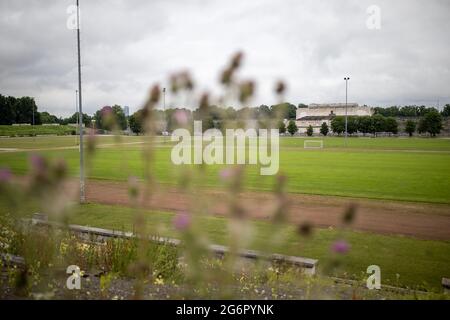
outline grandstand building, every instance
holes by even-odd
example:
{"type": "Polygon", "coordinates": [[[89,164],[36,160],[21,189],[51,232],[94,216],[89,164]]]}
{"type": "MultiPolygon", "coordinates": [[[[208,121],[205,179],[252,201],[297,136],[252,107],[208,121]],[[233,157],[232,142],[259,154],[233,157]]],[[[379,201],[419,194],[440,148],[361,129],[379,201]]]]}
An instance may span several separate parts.
{"type": "MultiPolygon", "coordinates": [[[[345,116],[346,103],[332,103],[330,104],[311,104],[304,108],[298,108],[296,111],[296,122],[300,133],[305,133],[307,128],[311,125],[313,127],[314,133],[320,133],[320,128],[323,122],[327,123],[331,132],[331,121],[334,116],[345,116]]],[[[373,109],[367,106],[360,106],[356,103],[347,103],[347,116],[369,116],[373,114],[373,109]]]]}

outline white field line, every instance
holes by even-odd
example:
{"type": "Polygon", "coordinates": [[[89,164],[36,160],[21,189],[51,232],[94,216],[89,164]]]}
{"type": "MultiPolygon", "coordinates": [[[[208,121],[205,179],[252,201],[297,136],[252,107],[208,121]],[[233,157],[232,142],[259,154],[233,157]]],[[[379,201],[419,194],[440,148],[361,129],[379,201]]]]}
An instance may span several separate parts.
{"type": "MultiPolygon", "coordinates": [[[[422,150],[400,149],[391,149],[351,148],[344,149],[332,147],[327,148],[323,148],[322,150],[333,151],[340,151],[383,152],[417,153],[441,153],[445,154],[450,153],[450,151],[446,150],[422,150]]],[[[79,149],[79,146],[63,146],[61,147],[33,148],[4,148],[0,147],[0,153],[30,152],[49,151],[79,149]]],[[[145,141],[139,141],[137,142],[111,143],[98,144],[94,147],[99,148],[106,148],[127,145],[137,145],[149,143],[145,141]]],[[[296,150],[300,152],[309,151],[301,147],[289,147],[291,146],[281,147],[280,145],[280,149],[285,150],[296,150]]],[[[152,144],[152,146],[162,148],[169,148],[173,146],[172,144],[162,144],[159,142],[152,144]]],[[[250,146],[240,147],[236,145],[235,146],[236,149],[244,149],[251,150],[259,147],[254,147],[250,146]]],[[[320,148],[310,148],[317,151],[320,148]]],[[[210,142],[202,144],[205,146],[210,142]]]]}
{"type": "MultiPolygon", "coordinates": [[[[21,148],[23,149],[15,148],[0,148],[0,152],[30,152],[43,151],[64,150],[79,149],[79,146],[64,146],[60,147],[38,148],[21,148]]],[[[99,148],[105,148],[124,145],[130,145],[143,144],[147,142],[129,142],[127,143],[115,143],[99,144],[94,147],[99,148]]]]}

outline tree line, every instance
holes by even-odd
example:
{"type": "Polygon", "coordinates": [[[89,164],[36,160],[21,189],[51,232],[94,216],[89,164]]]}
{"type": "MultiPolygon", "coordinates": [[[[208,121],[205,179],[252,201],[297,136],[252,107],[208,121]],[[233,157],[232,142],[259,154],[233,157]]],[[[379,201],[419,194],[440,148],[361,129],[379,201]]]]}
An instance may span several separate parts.
{"type": "MultiPolygon", "coordinates": [[[[375,136],[379,133],[397,134],[399,131],[398,121],[393,117],[386,117],[378,113],[371,116],[364,116],[356,119],[352,117],[348,121],[347,128],[349,135],[358,132],[365,134],[369,133],[375,136]]],[[[404,131],[411,136],[417,131],[419,134],[427,133],[433,136],[440,133],[443,127],[443,117],[435,108],[429,108],[418,120],[408,119],[405,124],[404,131]]],[[[336,132],[333,126],[333,122],[331,123],[333,132],[341,133],[345,131],[345,120],[339,119],[335,125],[337,130],[336,132]]]]}
{"type": "MultiPolygon", "coordinates": [[[[379,133],[398,134],[399,130],[399,122],[393,117],[386,117],[378,113],[371,116],[351,116],[347,117],[347,133],[351,135],[357,133],[368,134],[372,134],[376,137],[379,133]]],[[[411,136],[417,131],[419,133],[427,133],[431,136],[435,136],[440,133],[443,127],[443,115],[433,108],[431,108],[417,121],[410,119],[405,122],[404,132],[411,136]]],[[[335,116],[331,121],[330,125],[332,132],[340,135],[345,132],[345,116],[335,116]]],[[[287,127],[283,121],[279,125],[280,133],[287,133],[294,135],[299,130],[294,120],[289,120],[287,127]]],[[[320,129],[320,133],[325,136],[330,132],[330,128],[326,122],[322,122],[320,129]]],[[[310,124],[304,132],[309,136],[313,135],[313,128],[310,124]]]]}
{"type": "MultiPolygon", "coordinates": [[[[40,113],[36,104],[34,98],[26,96],[18,98],[11,96],[5,96],[0,93],[0,125],[25,124],[33,124],[37,125],[46,124],[57,124],[64,125],[78,123],[79,118],[79,114],[77,111],[67,118],[58,117],[45,111],[40,113]]],[[[119,129],[125,130],[127,127],[127,120],[122,108],[118,105],[111,106],[113,107],[106,106],[95,112],[93,116],[83,113],[82,119],[84,126],[92,126],[93,122],[98,129],[111,130],[110,126],[111,124],[104,120],[103,114],[109,114],[113,115],[115,125],[118,125],[119,129]]]]}
{"type": "MultiPolygon", "coordinates": [[[[396,106],[386,107],[388,108],[376,107],[374,109],[374,113],[382,115],[386,117],[422,117],[430,111],[439,111],[435,108],[431,107],[411,105],[412,106],[401,106],[403,107],[396,106]]],[[[450,104],[446,104],[441,112],[440,112],[443,117],[450,117],[450,104]]]]}
{"type": "MultiPolygon", "coordinates": [[[[237,109],[230,107],[225,108],[206,104],[192,111],[184,108],[170,108],[164,111],[160,110],[155,110],[157,120],[165,123],[165,130],[170,131],[179,126],[175,114],[182,112],[187,121],[198,120],[203,120],[203,129],[215,128],[222,129],[224,121],[233,121],[237,127],[245,127],[245,121],[251,119],[256,120],[259,128],[270,128],[277,127],[281,133],[287,132],[294,134],[298,131],[295,122],[297,108],[307,108],[305,104],[296,105],[287,102],[271,106],[263,105],[256,107],[248,107],[237,109]],[[287,127],[283,121],[284,119],[290,120],[287,127]]],[[[347,130],[349,134],[359,133],[376,135],[381,132],[386,132],[392,134],[398,134],[398,123],[395,117],[413,117],[420,120],[416,121],[411,119],[406,122],[405,131],[411,135],[415,132],[428,133],[433,136],[441,132],[443,117],[450,117],[450,104],[447,104],[440,113],[436,108],[428,108],[424,106],[411,106],[380,108],[374,108],[374,115],[358,117],[348,116],[347,130]]],[[[26,123],[33,124],[61,124],[78,123],[78,111],[67,118],[58,117],[47,112],[39,112],[33,97],[18,98],[0,95],[0,125],[6,125],[26,123]]],[[[125,130],[128,126],[136,134],[142,133],[142,109],[127,118],[120,105],[103,107],[95,112],[93,116],[83,113],[83,122],[85,126],[93,126],[97,129],[110,130],[114,129],[125,130]]],[[[345,133],[345,117],[337,116],[332,119],[330,129],[326,124],[321,126],[321,133],[326,135],[330,130],[338,134],[345,133]]],[[[307,134],[312,134],[313,128],[307,128],[307,134]]]]}
{"type": "MultiPolygon", "coordinates": [[[[392,117],[386,117],[378,113],[371,116],[364,116],[358,117],[350,116],[347,120],[347,130],[348,134],[361,133],[364,135],[369,134],[376,136],[380,133],[398,134],[399,130],[399,124],[396,118],[392,117]]],[[[405,123],[404,131],[411,137],[417,129],[417,133],[427,133],[433,136],[435,136],[440,133],[443,127],[443,115],[433,108],[429,108],[424,115],[420,117],[418,121],[409,119],[405,123]]],[[[345,132],[345,117],[341,116],[337,116],[331,120],[331,130],[339,135],[345,132]]],[[[322,124],[321,132],[327,131],[322,124]]]]}
{"type": "MultiPolygon", "coordinates": [[[[172,131],[180,126],[176,115],[182,113],[184,117],[191,127],[194,120],[202,120],[202,129],[205,130],[212,128],[216,128],[222,131],[224,122],[234,123],[236,127],[245,128],[247,120],[254,120],[258,122],[258,127],[263,128],[278,127],[279,120],[286,119],[296,119],[296,111],[298,107],[290,103],[282,103],[273,106],[262,105],[258,107],[245,107],[240,109],[236,109],[232,107],[221,107],[214,105],[207,105],[201,106],[193,111],[185,108],[170,108],[164,111],[160,110],[155,110],[157,120],[165,122],[167,131],[172,131]]],[[[143,132],[142,120],[143,122],[142,110],[139,110],[129,117],[129,121],[130,129],[135,133],[139,134],[143,132]]]]}

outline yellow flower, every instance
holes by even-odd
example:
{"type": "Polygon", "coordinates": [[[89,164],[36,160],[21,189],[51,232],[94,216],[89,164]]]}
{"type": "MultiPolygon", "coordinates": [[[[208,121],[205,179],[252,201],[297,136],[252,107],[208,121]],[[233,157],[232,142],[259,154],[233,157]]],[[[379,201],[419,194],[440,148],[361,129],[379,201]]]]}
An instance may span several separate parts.
{"type": "Polygon", "coordinates": [[[59,250],[60,248],[60,252],[63,256],[67,251],[68,245],[65,243],[61,242],[60,246],[59,250]]]}
{"type": "Polygon", "coordinates": [[[154,284],[157,285],[164,285],[164,279],[161,277],[159,277],[155,279],[154,284]]]}

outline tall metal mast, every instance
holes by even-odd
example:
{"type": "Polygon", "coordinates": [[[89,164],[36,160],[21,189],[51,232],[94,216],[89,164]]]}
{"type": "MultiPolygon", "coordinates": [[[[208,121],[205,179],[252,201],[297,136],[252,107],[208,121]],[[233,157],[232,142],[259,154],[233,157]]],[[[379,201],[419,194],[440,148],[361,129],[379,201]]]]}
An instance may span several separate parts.
{"type": "Polygon", "coordinates": [[[83,121],[82,114],[83,116],[82,107],[82,98],[81,75],[81,64],[80,41],[80,17],[79,0],[76,0],[77,12],[77,37],[78,71],[78,95],[79,117],[79,124],[80,146],[80,201],[81,203],[85,202],[85,190],[84,167],[84,160],[83,139],[83,126],[82,128],[83,121]]]}

